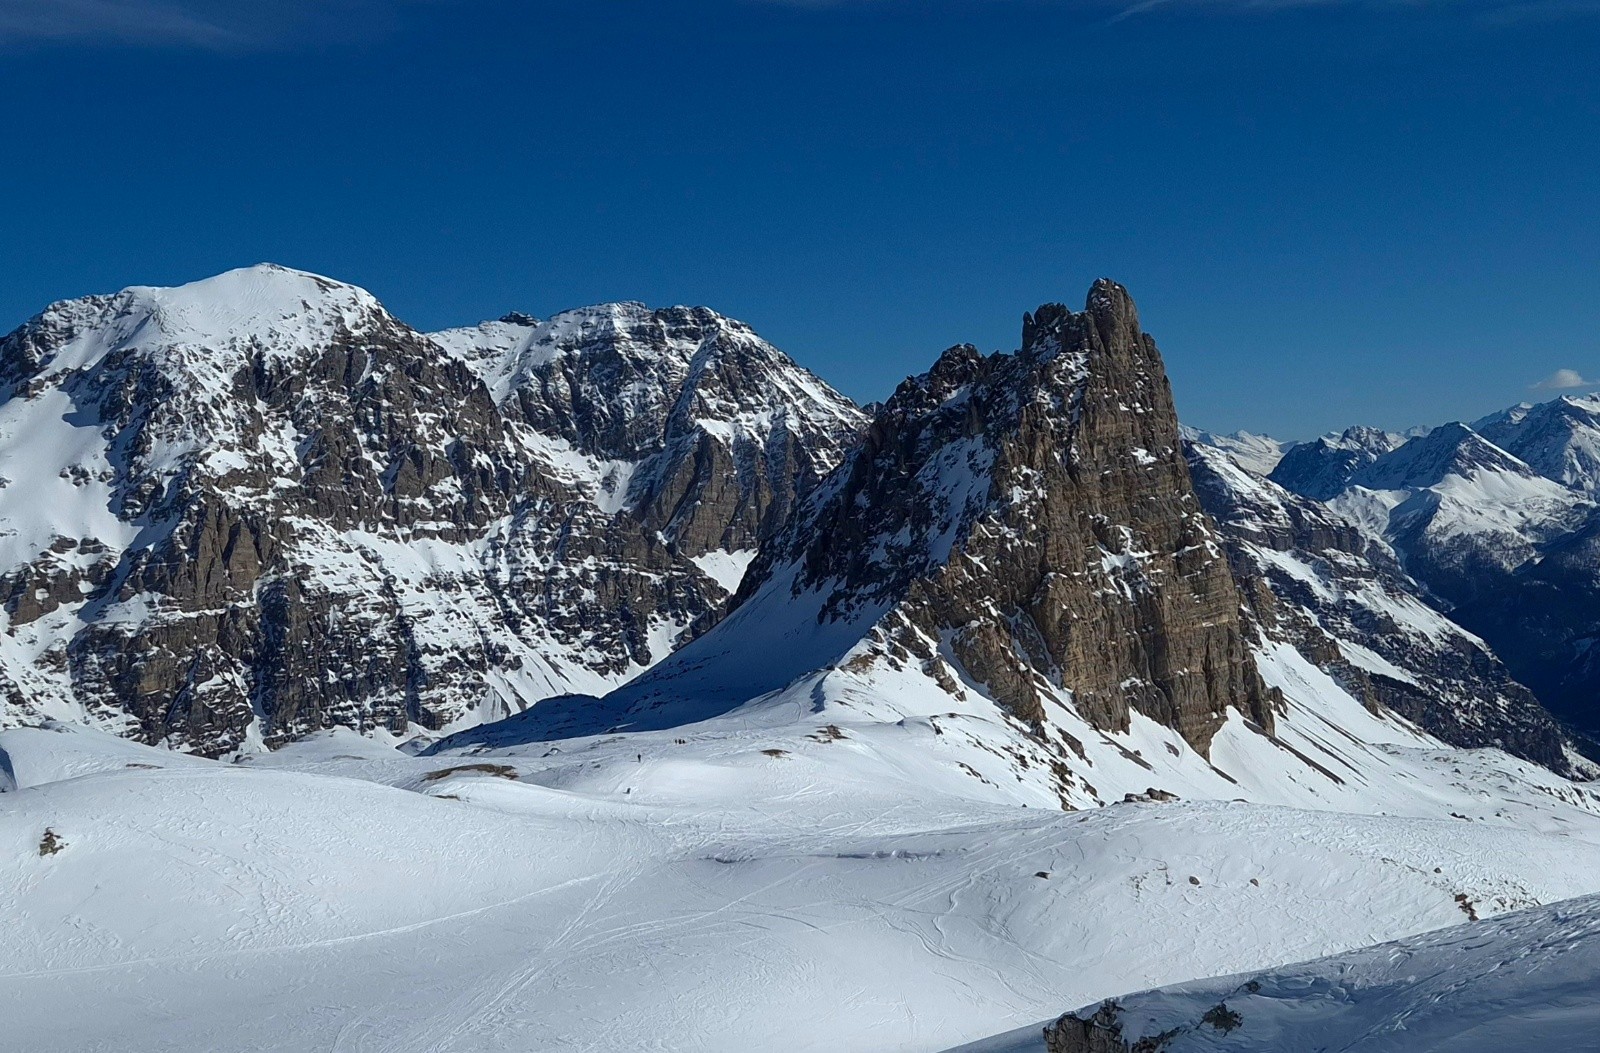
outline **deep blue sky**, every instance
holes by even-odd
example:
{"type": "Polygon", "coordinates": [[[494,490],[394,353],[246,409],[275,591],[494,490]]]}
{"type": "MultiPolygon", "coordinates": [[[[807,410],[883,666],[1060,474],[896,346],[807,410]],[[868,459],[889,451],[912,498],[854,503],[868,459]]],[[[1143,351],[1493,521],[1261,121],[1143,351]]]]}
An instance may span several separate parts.
{"type": "Polygon", "coordinates": [[[1593,0],[1253,3],[1174,0],[1122,17],[1111,0],[781,3],[758,0],[578,0],[568,3],[284,1],[264,15],[235,0],[0,0],[0,332],[61,297],[184,280],[267,259],[363,284],[403,318],[424,329],[615,299],[708,304],[742,319],[858,400],[878,398],[954,341],[1013,349],[1022,312],[1050,299],[1076,304],[1101,274],[1128,284],[1170,364],[1181,414],[1192,424],[1300,437],[1358,421],[1392,427],[1475,415],[1538,393],[1528,385],[1562,368],[1600,375],[1600,14],[1593,0]]]}

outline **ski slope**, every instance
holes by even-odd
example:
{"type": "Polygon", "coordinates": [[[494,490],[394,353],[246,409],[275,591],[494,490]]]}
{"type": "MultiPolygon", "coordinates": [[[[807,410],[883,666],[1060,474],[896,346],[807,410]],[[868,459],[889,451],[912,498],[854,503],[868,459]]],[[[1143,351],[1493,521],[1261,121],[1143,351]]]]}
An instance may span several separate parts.
{"type": "Polygon", "coordinates": [[[341,730],[233,765],[162,752],[71,725],[0,732],[0,913],[0,994],[7,1047],[35,1050],[625,1050],[652,1049],[943,1050],[1127,990],[1303,960],[1466,921],[1461,896],[1482,916],[1600,891],[1600,808],[1587,790],[1531,777],[1504,755],[1415,752],[1406,777],[1427,783],[1415,816],[1363,815],[1216,800],[1121,804],[1079,813],[1022,804],[1011,790],[975,779],[891,722],[820,723],[802,718],[787,725],[727,721],[669,731],[420,758],[341,730]],[[40,854],[48,830],[63,847],[40,854]]]}

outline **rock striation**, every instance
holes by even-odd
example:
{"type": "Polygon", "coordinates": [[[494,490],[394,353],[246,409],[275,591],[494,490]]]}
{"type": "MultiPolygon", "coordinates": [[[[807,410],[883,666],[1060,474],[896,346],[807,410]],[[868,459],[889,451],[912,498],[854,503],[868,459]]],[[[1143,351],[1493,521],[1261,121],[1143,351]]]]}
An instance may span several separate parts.
{"type": "MultiPolygon", "coordinates": [[[[1047,304],[1024,319],[1021,351],[984,357],[969,345],[950,349],[926,375],[903,383],[876,417],[854,459],[817,507],[761,558],[764,571],[783,560],[805,568],[796,585],[843,582],[824,606],[825,618],[863,601],[898,597],[897,618],[885,636],[913,651],[921,640],[940,640],[966,680],[982,685],[1024,723],[1043,722],[1049,687],[1069,692],[1077,710],[1099,728],[1123,730],[1133,708],[1177,730],[1201,753],[1231,707],[1270,727],[1272,707],[1251,660],[1238,594],[1182,459],[1170,389],[1155,342],[1141,330],[1133,302],[1121,285],[1101,280],[1091,290],[1082,313],[1047,304]]],[[[758,577],[734,604],[760,586],[758,577]]]]}

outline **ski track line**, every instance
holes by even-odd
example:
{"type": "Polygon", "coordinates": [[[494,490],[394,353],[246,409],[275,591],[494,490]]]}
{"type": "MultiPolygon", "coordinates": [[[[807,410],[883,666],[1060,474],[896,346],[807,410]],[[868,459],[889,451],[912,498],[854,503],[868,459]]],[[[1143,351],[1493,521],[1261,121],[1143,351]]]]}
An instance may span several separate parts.
{"type": "MultiPolygon", "coordinates": [[[[626,873],[592,876],[604,879],[604,884],[591,896],[555,937],[495,989],[473,993],[453,1000],[452,1004],[433,1014],[421,1028],[384,1044],[381,1048],[388,1053],[441,1053],[452,1048],[451,1041],[475,1032],[474,1024],[502,1005],[517,992],[535,981],[570,955],[556,957],[564,944],[576,934],[603,903],[608,902],[626,885],[642,875],[645,868],[638,866],[626,873]]],[[[366,1046],[345,1047],[335,1043],[333,1053],[356,1053],[366,1046]]],[[[585,948],[581,942],[573,951],[585,948]]]]}
{"type": "Polygon", "coordinates": [[[0,974],[0,982],[17,979],[33,979],[96,973],[153,964],[165,964],[235,958],[319,949],[406,933],[512,906],[582,883],[595,880],[602,875],[584,875],[498,902],[400,926],[303,943],[241,949],[198,952],[192,954],[150,957],[100,965],[0,974]]]}

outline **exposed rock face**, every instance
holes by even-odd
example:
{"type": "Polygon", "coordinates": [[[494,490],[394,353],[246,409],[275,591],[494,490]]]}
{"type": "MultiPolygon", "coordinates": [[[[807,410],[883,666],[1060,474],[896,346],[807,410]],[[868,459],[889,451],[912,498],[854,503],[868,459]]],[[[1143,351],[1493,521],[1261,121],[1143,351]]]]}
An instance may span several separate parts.
{"type": "Polygon", "coordinates": [[[970,346],[952,348],[927,375],[903,383],[883,408],[829,498],[761,559],[763,569],[794,558],[806,569],[797,583],[849,582],[829,598],[825,618],[866,600],[901,597],[899,616],[909,625],[892,636],[913,650],[917,638],[944,641],[961,672],[1029,724],[1045,719],[1041,682],[1070,691],[1076,708],[1098,727],[1122,730],[1132,707],[1177,730],[1202,753],[1231,706],[1270,727],[1271,709],[1248,652],[1237,591],[1192,487],[1179,444],[1170,388],[1154,341],[1141,331],[1132,299],[1115,283],[1100,282],[1091,290],[1084,313],[1049,304],[1025,319],[1021,352],[984,357],[970,346]]]}
{"type": "MultiPolygon", "coordinates": [[[[1101,1004],[1094,1013],[1082,1016],[1076,1013],[1067,1013],[1043,1030],[1047,1053],[1134,1053],[1134,1042],[1124,1038],[1120,1007],[1112,1000],[1101,1004]]],[[[1153,1053],[1160,1049],[1160,1041],[1159,1037],[1152,1042],[1142,1043],[1139,1053],[1153,1053]]]]}
{"type": "Polygon", "coordinates": [[[661,659],[688,628],[713,619],[758,543],[833,464],[862,421],[858,410],[739,324],[698,308],[653,312],[632,304],[571,312],[540,326],[525,317],[430,338],[395,320],[363,290],[265,265],[176,289],[143,289],[57,304],[0,343],[0,468],[6,535],[0,545],[0,594],[6,618],[0,661],[12,710],[105,720],[143,739],[218,753],[335,724],[401,731],[496,717],[563,690],[604,688],[661,659]]]}
{"type": "Polygon", "coordinates": [[[1198,494],[1224,536],[1231,563],[1259,620],[1270,637],[1286,640],[1376,712],[1393,711],[1449,744],[1467,748],[1494,746],[1567,775],[1591,774],[1589,766],[1574,755],[1559,725],[1488,647],[1424,600],[1429,591],[1409,577],[1385,546],[1324,505],[1288,491],[1244,469],[1228,452],[1208,445],[1189,444],[1188,455],[1198,494]]]}
{"type": "Polygon", "coordinates": [[[838,463],[867,419],[853,404],[760,339],[749,327],[704,308],[650,309],[635,302],[567,312],[542,325],[522,315],[470,329],[435,334],[435,339],[469,359],[483,362],[484,380],[504,413],[535,431],[607,464],[631,465],[624,496],[641,528],[692,557],[715,551],[750,551],[789,515],[797,495],[811,488],[838,463]]]}
{"type": "Polygon", "coordinates": [[[705,715],[708,704],[730,707],[836,662],[918,664],[956,700],[976,689],[1044,738],[1052,705],[1070,705],[1097,729],[1124,731],[1134,709],[1177,731],[1202,754],[1231,709],[1270,729],[1274,703],[1253,664],[1240,600],[1217,535],[1192,490],[1163,365],[1124,288],[1104,280],[1093,287],[1083,313],[1048,304],[1026,318],[1020,352],[984,356],[969,345],[951,348],[928,373],[905,381],[878,411],[857,448],[761,551],[723,624],[667,664],[599,704],[532,722],[525,733],[545,737],[624,726],[661,726],[705,715]]]}
{"type": "MultiPolygon", "coordinates": [[[[1124,1011],[1116,1000],[1106,1000],[1091,1013],[1084,1011],[1065,1014],[1043,1030],[1047,1053],[1159,1053],[1180,1038],[1199,1038],[1199,1044],[1210,1046],[1231,1032],[1244,1026],[1243,1016],[1221,1001],[1190,1020],[1163,1031],[1132,1038],[1125,1035],[1124,1011]]],[[[1260,989],[1247,985],[1244,990],[1260,989]]]]}

